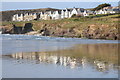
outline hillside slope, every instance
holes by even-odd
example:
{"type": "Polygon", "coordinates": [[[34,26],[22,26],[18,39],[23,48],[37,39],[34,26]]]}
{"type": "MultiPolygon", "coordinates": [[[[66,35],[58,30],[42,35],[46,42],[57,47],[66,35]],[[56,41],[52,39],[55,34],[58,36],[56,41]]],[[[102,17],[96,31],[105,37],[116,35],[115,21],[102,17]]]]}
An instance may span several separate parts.
{"type": "Polygon", "coordinates": [[[50,11],[55,11],[60,9],[47,8],[39,8],[41,9],[36,9],[22,10],[18,10],[4,11],[0,12],[1,15],[2,13],[2,21],[11,21],[12,20],[12,16],[15,14],[19,14],[23,13],[21,14],[26,13],[34,13],[39,12],[43,11],[41,12],[50,11]]]}
{"type": "Polygon", "coordinates": [[[120,36],[119,32],[120,30],[120,26],[119,28],[120,23],[119,18],[120,20],[120,14],[116,14],[112,15],[101,16],[100,15],[89,17],[73,18],[57,20],[46,20],[36,21],[20,22],[3,22],[3,27],[7,26],[7,28],[8,30],[12,28],[12,24],[14,24],[19,27],[24,27],[26,23],[30,23],[34,25],[32,27],[34,31],[37,31],[34,33],[29,33],[29,32],[25,34],[33,35],[36,34],[42,34],[44,36],[49,36],[66,37],[74,37],[81,38],[98,39],[110,39],[114,40],[119,39],[120,41],[120,39],[119,35],[120,36]]]}

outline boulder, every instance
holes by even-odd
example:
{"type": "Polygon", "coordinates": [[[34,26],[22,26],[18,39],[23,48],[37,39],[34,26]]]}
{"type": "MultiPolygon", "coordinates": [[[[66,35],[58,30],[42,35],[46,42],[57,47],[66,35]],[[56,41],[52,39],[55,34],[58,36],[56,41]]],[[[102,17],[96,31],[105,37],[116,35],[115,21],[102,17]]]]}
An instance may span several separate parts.
{"type": "Polygon", "coordinates": [[[31,23],[26,23],[22,31],[23,34],[31,31],[34,31],[32,27],[33,27],[33,24],[31,23]]]}
{"type": "Polygon", "coordinates": [[[40,32],[42,36],[50,36],[50,31],[46,28],[45,27],[44,29],[40,30],[39,34],[40,32]]]}

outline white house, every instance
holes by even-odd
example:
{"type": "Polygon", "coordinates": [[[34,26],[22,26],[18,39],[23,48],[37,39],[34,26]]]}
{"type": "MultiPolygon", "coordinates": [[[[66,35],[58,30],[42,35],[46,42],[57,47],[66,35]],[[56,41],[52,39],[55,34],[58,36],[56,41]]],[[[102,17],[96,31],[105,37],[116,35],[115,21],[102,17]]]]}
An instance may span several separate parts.
{"type": "Polygon", "coordinates": [[[28,21],[33,20],[37,18],[37,14],[35,13],[27,13],[23,14],[17,14],[13,15],[12,20],[13,21],[28,21]]]}
{"type": "Polygon", "coordinates": [[[96,14],[108,14],[119,13],[120,10],[119,7],[104,7],[104,8],[98,11],[96,11],[96,14]]]}
{"type": "Polygon", "coordinates": [[[72,16],[74,13],[76,15],[83,14],[84,10],[83,8],[76,8],[66,9],[68,8],[61,10],[56,11],[58,10],[54,11],[50,11],[35,13],[27,13],[18,15],[18,14],[13,15],[12,20],[13,21],[28,21],[33,20],[39,17],[37,16],[40,15],[39,19],[47,20],[54,19],[52,20],[56,19],[60,19],[73,17],[72,16]]]}
{"type": "Polygon", "coordinates": [[[79,13],[81,12],[76,10],[78,9],[74,8],[73,9],[71,12],[71,13],[70,17],[75,14],[76,15],[81,14],[79,13]]]}
{"type": "Polygon", "coordinates": [[[83,16],[89,16],[89,14],[86,9],[83,13],[83,16]]]}
{"type": "Polygon", "coordinates": [[[59,11],[55,11],[51,17],[53,18],[51,19],[61,19],[61,13],[59,11]]]}
{"type": "Polygon", "coordinates": [[[69,12],[67,8],[65,11],[65,18],[68,18],[69,16],[69,12]]]}
{"type": "Polygon", "coordinates": [[[62,19],[65,18],[65,10],[62,10],[61,13],[61,17],[62,19]]]}

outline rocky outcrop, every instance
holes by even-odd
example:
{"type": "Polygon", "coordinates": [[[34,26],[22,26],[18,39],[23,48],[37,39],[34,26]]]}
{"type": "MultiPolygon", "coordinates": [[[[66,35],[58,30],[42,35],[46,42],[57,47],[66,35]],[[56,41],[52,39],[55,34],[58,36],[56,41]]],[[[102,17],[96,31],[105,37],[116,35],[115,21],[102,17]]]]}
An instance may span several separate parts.
{"type": "Polygon", "coordinates": [[[33,28],[33,24],[31,23],[26,23],[24,27],[18,26],[17,26],[13,24],[13,27],[9,29],[9,28],[6,27],[8,26],[1,26],[0,29],[2,32],[2,34],[24,34],[29,32],[34,31],[33,28]]]}
{"type": "Polygon", "coordinates": [[[34,31],[32,27],[33,27],[33,24],[31,23],[26,23],[22,30],[22,34],[24,34],[28,32],[34,31]]]}
{"type": "Polygon", "coordinates": [[[1,35],[2,34],[10,34],[11,33],[11,29],[7,26],[0,26],[1,35]]]}
{"type": "Polygon", "coordinates": [[[49,25],[45,24],[40,31],[41,35],[46,36],[50,36],[65,37],[76,37],[81,38],[96,39],[103,39],[116,40],[120,40],[120,36],[119,38],[120,34],[119,35],[118,31],[117,27],[113,27],[111,29],[109,25],[96,25],[92,24],[94,25],[89,25],[88,27],[81,30],[79,30],[75,27],[65,29],[60,27],[60,25],[53,27],[52,27],[49,25]]]}
{"type": "Polygon", "coordinates": [[[22,27],[20,27],[13,25],[13,27],[11,31],[12,34],[21,34],[22,32],[22,27]]]}
{"type": "Polygon", "coordinates": [[[111,30],[110,27],[107,25],[100,25],[102,26],[95,25],[92,25],[88,26],[88,28],[84,29],[82,33],[83,37],[85,37],[91,39],[105,39],[116,40],[120,39],[119,37],[120,35],[118,32],[118,29],[114,27],[114,29],[112,28],[111,30]]]}
{"type": "Polygon", "coordinates": [[[43,36],[50,36],[50,31],[46,28],[44,28],[40,30],[39,33],[43,36]]]}
{"type": "Polygon", "coordinates": [[[118,26],[112,25],[112,27],[109,26],[111,25],[102,25],[104,24],[98,25],[94,24],[90,25],[89,26],[82,29],[78,29],[77,27],[63,28],[61,25],[57,24],[59,25],[55,25],[51,24],[53,25],[45,24],[43,22],[42,28],[41,26],[40,30],[34,31],[32,27],[34,25],[31,23],[26,23],[24,27],[16,27],[14,24],[14,27],[10,30],[11,29],[7,30],[6,28],[2,28],[2,32],[5,33],[19,34],[34,35],[50,36],[63,37],[74,37],[81,38],[96,39],[103,39],[116,40],[120,40],[120,35],[118,31],[118,26]]]}
{"type": "Polygon", "coordinates": [[[27,35],[37,35],[41,36],[42,34],[38,32],[40,31],[32,31],[24,34],[27,35]]]}

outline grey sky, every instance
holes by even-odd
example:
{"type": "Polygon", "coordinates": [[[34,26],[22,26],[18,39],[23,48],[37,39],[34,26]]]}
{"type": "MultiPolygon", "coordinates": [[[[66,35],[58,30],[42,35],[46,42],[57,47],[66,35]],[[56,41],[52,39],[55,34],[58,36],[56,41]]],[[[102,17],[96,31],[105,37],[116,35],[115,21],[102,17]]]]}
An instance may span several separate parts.
{"type": "MultiPolygon", "coordinates": [[[[45,8],[49,8],[47,7],[53,8],[57,8],[61,9],[66,8],[71,8],[75,7],[84,8],[92,8],[98,6],[99,4],[106,3],[104,2],[3,2],[2,5],[2,11],[9,10],[15,10],[19,9],[17,10],[24,9],[32,9],[45,8]]],[[[106,2],[112,4],[112,6],[116,6],[119,4],[116,2],[106,2]]]]}
{"type": "Polygon", "coordinates": [[[3,2],[118,2],[120,0],[0,0],[3,2]]]}

